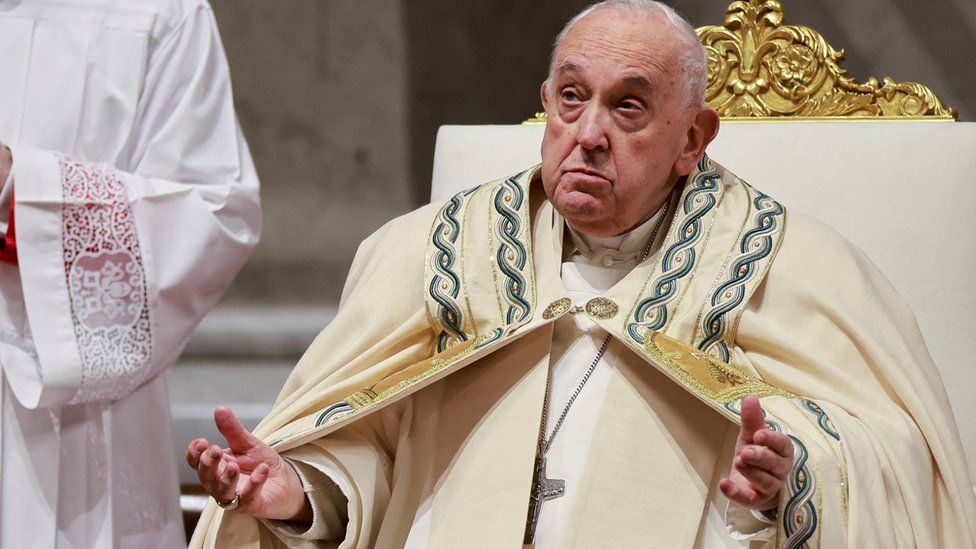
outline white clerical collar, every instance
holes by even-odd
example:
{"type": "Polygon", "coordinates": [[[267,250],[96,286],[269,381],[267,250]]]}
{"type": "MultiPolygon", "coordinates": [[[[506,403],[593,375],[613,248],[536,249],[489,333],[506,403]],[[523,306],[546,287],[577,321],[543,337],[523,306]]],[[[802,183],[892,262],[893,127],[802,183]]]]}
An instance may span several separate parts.
{"type": "Polygon", "coordinates": [[[630,231],[620,235],[609,237],[601,237],[582,233],[578,231],[566,220],[566,225],[577,252],[591,261],[595,260],[605,267],[610,267],[614,262],[626,261],[636,259],[643,253],[660,218],[665,215],[668,204],[667,202],[650,218],[630,231]]]}

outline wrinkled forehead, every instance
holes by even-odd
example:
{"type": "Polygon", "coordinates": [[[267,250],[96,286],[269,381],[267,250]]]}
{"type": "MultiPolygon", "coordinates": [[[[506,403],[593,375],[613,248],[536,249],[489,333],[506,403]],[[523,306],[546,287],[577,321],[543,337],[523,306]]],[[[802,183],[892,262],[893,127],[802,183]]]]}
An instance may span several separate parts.
{"type": "Polygon", "coordinates": [[[643,76],[654,80],[677,75],[680,40],[677,29],[669,22],[664,14],[652,14],[637,16],[608,9],[595,11],[580,20],[570,28],[556,48],[553,54],[550,76],[554,77],[569,71],[576,73],[588,71],[622,73],[623,77],[643,76]]]}

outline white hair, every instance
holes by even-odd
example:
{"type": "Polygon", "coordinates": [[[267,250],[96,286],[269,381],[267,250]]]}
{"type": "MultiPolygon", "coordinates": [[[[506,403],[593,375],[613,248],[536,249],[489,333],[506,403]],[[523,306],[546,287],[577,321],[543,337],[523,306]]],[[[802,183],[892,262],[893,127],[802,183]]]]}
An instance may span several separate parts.
{"type": "Polygon", "coordinates": [[[657,0],[604,0],[586,8],[570,20],[556,37],[550,63],[550,79],[554,70],[555,54],[569,30],[582,19],[598,10],[610,10],[638,17],[664,16],[677,31],[677,37],[681,46],[678,55],[678,62],[681,81],[683,85],[684,106],[688,111],[704,105],[707,80],[707,64],[705,52],[694,27],[671,7],[657,0]]]}

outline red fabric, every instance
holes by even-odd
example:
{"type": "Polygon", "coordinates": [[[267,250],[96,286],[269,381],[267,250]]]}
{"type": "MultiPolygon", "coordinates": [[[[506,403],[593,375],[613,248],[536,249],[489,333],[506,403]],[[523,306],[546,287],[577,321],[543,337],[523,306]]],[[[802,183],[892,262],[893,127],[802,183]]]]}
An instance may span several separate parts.
{"type": "Polygon", "coordinates": [[[7,231],[4,239],[0,239],[0,260],[14,265],[18,265],[15,235],[14,208],[15,202],[13,188],[11,190],[11,197],[7,231]]]}

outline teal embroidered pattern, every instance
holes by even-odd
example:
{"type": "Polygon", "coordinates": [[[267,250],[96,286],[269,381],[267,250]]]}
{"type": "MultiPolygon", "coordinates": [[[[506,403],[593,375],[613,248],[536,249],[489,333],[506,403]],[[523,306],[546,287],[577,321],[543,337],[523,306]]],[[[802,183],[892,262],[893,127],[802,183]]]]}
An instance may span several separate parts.
{"type": "Polygon", "coordinates": [[[816,402],[806,399],[802,399],[800,402],[802,408],[810,412],[816,416],[817,424],[823,431],[839,442],[841,439],[840,435],[834,427],[826,413],[816,402]]]}
{"type": "Polygon", "coordinates": [[[527,319],[531,311],[531,303],[526,299],[527,279],[525,273],[528,261],[528,250],[522,239],[528,239],[528,228],[520,215],[523,206],[527,206],[525,193],[520,183],[523,173],[504,180],[495,193],[493,205],[497,214],[494,230],[500,240],[495,256],[498,268],[505,275],[502,294],[508,307],[503,321],[508,325],[519,323],[527,319]]]}
{"type": "Polygon", "coordinates": [[[714,354],[727,363],[730,359],[730,351],[726,339],[737,315],[751,294],[748,287],[750,282],[758,282],[764,270],[764,260],[772,260],[776,246],[776,237],[783,231],[785,210],[781,204],[763,193],[745,185],[754,197],[752,203],[754,210],[751,227],[741,235],[734,259],[730,262],[725,280],[714,290],[709,301],[709,310],[701,316],[700,328],[703,338],[697,346],[700,350],[714,354]]]}
{"type": "Polygon", "coordinates": [[[437,351],[441,352],[454,343],[465,341],[469,338],[463,329],[464,317],[458,300],[461,290],[462,282],[456,270],[458,258],[457,242],[461,232],[460,216],[466,200],[478,187],[454,195],[439,212],[431,236],[431,240],[435,250],[429,260],[430,276],[427,286],[428,294],[436,304],[436,310],[433,314],[442,329],[437,338],[437,351]]]}
{"type": "Polygon", "coordinates": [[[494,330],[475,345],[476,348],[479,349],[489,345],[501,339],[505,332],[505,328],[497,328],[494,330]]]}
{"type": "MultiPolygon", "coordinates": [[[[767,427],[774,432],[785,433],[794,444],[794,462],[787,479],[787,490],[789,497],[785,505],[781,518],[785,540],[782,547],[790,549],[808,548],[807,542],[814,536],[818,523],[817,509],[813,500],[817,489],[816,480],[808,465],[809,453],[804,443],[792,434],[787,432],[780,423],[768,417],[764,412],[767,427]]],[[[724,404],[725,408],[736,415],[741,417],[741,400],[724,404]]]]}
{"type": "Polygon", "coordinates": [[[783,524],[786,541],[783,548],[790,549],[805,547],[816,531],[818,519],[816,508],[812,500],[816,490],[815,476],[811,475],[807,464],[809,454],[804,444],[796,436],[788,435],[794,446],[794,465],[787,479],[787,483],[790,497],[784,508],[783,524]]]}
{"type": "Polygon", "coordinates": [[[349,413],[354,412],[354,408],[344,401],[342,401],[328,407],[320,414],[315,423],[315,427],[319,427],[327,423],[331,420],[337,420],[349,413]]]}
{"type": "Polygon", "coordinates": [[[627,326],[628,335],[640,345],[644,344],[646,330],[659,331],[666,325],[670,314],[668,306],[680,293],[681,281],[693,270],[699,251],[696,247],[703,239],[707,231],[703,224],[703,218],[718,205],[722,190],[721,177],[707,157],[703,156],[698,165],[698,172],[682,198],[669,241],[674,240],[662,255],[659,274],[650,285],[650,294],[635,307],[631,321],[627,326]]]}

